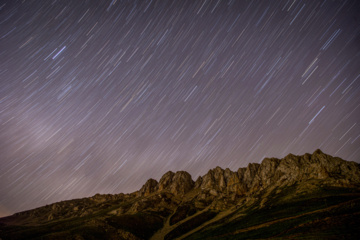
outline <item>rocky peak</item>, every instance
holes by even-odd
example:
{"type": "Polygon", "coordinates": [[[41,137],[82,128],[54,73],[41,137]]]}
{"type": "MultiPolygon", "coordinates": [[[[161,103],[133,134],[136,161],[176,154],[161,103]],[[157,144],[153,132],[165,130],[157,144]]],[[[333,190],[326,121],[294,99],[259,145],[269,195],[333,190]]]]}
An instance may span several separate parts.
{"type": "Polygon", "coordinates": [[[185,194],[191,190],[194,186],[194,182],[192,179],[190,174],[184,171],[177,171],[173,177],[172,182],[172,183],[170,186],[170,192],[176,195],[180,195],[185,194]]]}
{"type": "Polygon", "coordinates": [[[224,171],[222,168],[218,167],[217,167],[214,169],[209,170],[207,174],[202,177],[202,182],[200,186],[201,188],[206,189],[214,189],[218,191],[224,190],[226,187],[226,181],[224,175],[224,171]]]}
{"type": "Polygon", "coordinates": [[[173,176],[174,178],[175,173],[171,172],[173,171],[169,171],[163,175],[160,179],[159,184],[159,191],[161,191],[165,189],[168,189],[172,182],[173,176]]]}
{"type": "Polygon", "coordinates": [[[342,160],[342,159],[325,154],[319,149],[312,154],[305,154],[301,156],[290,154],[282,159],[272,158],[266,158],[259,164],[255,163],[251,163],[245,168],[240,168],[236,173],[228,169],[224,170],[219,167],[209,170],[209,172],[203,176],[198,178],[195,184],[195,188],[200,188],[230,194],[242,195],[255,193],[271,186],[281,186],[290,185],[300,181],[315,179],[326,181],[336,186],[360,184],[360,169],[359,164],[342,160]]]}
{"type": "Polygon", "coordinates": [[[159,182],[159,191],[165,190],[169,188],[172,183],[174,175],[176,174],[171,171],[168,171],[168,172],[164,174],[161,178],[159,182]]]}
{"type": "Polygon", "coordinates": [[[154,179],[150,178],[143,186],[140,190],[139,192],[141,196],[147,196],[154,192],[158,190],[158,182],[154,179]]]}
{"type": "Polygon", "coordinates": [[[90,198],[78,199],[56,203],[40,208],[16,214],[14,217],[22,221],[31,223],[36,222],[43,223],[54,220],[60,220],[75,217],[89,216],[109,208],[109,214],[116,215],[127,215],[139,212],[158,212],[162,216],[178,210],[180,215],[186,215],[194,209],[201,210],[207,208],[220,210],[229,209],[235,206],[249,206],[255,203],[261,207],[273,196],[277,196],[286,188],[296,189],[292,197],[296,198],[303,193],[308,193],[329,187],[360,189],[360,164],[343,160],[323,153],[318,149],[312,154],[306,154],[299,156],[290,154],[281,159],[271,158],[265,158],[260,164],[254,163],[234,171],[217,167],[208,171],[204,176],[199,176],[194,184],[190,174],[184,171],[173,172],[169,171],[162,176],[159,182],[154,179],[149,179],[138,192],[127,194],[97,194],[90,198]],[[178,207],[183,204],[182,208],[178,207]]]}
{"type": "Polygon", "coordinates": [[[314,155],[327,155],[323,153],[320,149],[316,149],[313,154],[314,155]]]}
{"type": "Polygon", "coordinates": [[[166,191],[171,193],[175,195],[181,195],[185,194],[194,188],[194,182],[192,179],[190,174],[184,171],[179,171],[175,173],[171,171],[166,172],[161,178],[159,182],[153,179],[149,179],[143,186],[138,193],[142,196],[147,196],[151,194],[152,193],[159,191],[166,191]]]}
{"type": "Polygon", "coordinates": [[[275,184],[279,186],[290,185],[300,181],[304,181],[314,179],[322,180],[337,186],[353,184],[360,184],[360,171],[359,164],[352,162],[342,160],[342,159],[325,154],[319,149],[312,154],[306,154],[299,156],[291,154],[288,155],[282,159],[270,158],[265,158],[260,165],[257,170],[253,172],[251,184],[249,186],[252,191],[256,191],[275,184]]]}
{"type": "Polygon", "coordinates": [[[326,181],[331,184],[338,186],[347,185],[360,185],[360,165],[354,162],[350,162],[325,154],[319,149],[312,154],[306,154],[299,156],[291,154],[281,159],[273,158],[265,158],[260,164],[256,163],[250,163],[247,167],[238,169],[238,171],[234,172],[227,168],[225,170],[219,167],[210,170],[203,176],[199,176],[195,183],[192,179],[190,174],[184,171],[173,172],[169,171],[162,176],[159,182],[150,178],[140,190],[141,196],[147,196],[154,192],[161,191],[166,191],[176,195],[181,195],[185,194],[194,188],[206,192],[211,192],[215,195],[221,194],[237,196],[257,193],[269,187],[291,185],[297,182],[315,179],[326,181]]]}
{"type": "Polygon", "coordinates": [[[231,193],[235,193],[242,194],[245,190],[238,173],[232,171],[228,168],[224,170],[220,167],[216,167],[216,168],[209,170],[209,172],[202,177],[199,177],[195,184],[195,188],[199,188],[210,191],[214,194],[220,192],[227,194],[231,193]]]}

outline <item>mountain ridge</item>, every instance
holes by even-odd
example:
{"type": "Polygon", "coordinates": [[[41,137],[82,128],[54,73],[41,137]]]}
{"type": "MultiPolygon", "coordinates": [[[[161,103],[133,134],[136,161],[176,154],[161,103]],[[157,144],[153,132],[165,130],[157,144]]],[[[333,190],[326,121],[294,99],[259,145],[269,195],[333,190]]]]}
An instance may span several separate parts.
{"type": "Polygon", "coordinates": [[[183,194],[191,190],[191,186],[196,188],[211,189],[222,191],[234,192],[241,195],[250,190],[255,191],[268,185],[275,181],[284,181],[288,184],[295,181],[314,178],[325,179],[330,177],[337,179],[337,184],[356,184],[360,183],[360,177],[356,174],[360,165],[355,162],[346,161],[337,157],[332,157],[324,153],[319,148],[312,154],[307,153],[301,156],[290,154],[281,159],[275,158],[266,158],[260,163],[249,163],[247,167],[240,168],[236,171],[232,171],[228,168],[224,169],[218,166],[209,170],[204,176],[199,176],[195,182],[192,179],[190,174],[184,171],[177,171],[176,173],[169,171],[162,176],[159,182],[151,178],[139,190],[141,194],[146,196],[155,191],[168,190],[176,195],[180,193],[183,194]],[[180,190],[176,190],[179,185],[179,181],[186,179],[187,186],[180,190]],[[341,169],[341,163],[346,163],[348,169],[341,169]],[[306,166],[306,161],[312,166],[301,170],[300,168],[306,166]],[[355,179],[348,176],[348,174],[355,175],[355,179]],[[340,173],[340,177],[335,175],[340,173]]]}
{"type": "MultiPolygon", "coordinates": [[[[355,213],[360,200],[360,164],[327,155],[319,149],[311,154],[298,155],[289,154],[282,159],[272,158],[266,158],[260,163],[249,163],[247,167],[240,168],[236,171],[232,171],[228,168],[224,169],[218,167],[211,169],[204,175],[199,177],[194,181],[189,173],[184,171],[166,172],[158,181],[150,177],[138,191],[127,194],[97,194],[92,197],[59,202],[35,209],[22,212],[0,219],[0,237],[11,239],[22,239],[18,232],[14,232],[13,228],[21,228],[25,236],[30,239],[40,236],[45,239],[67,238],[72,239],[75,235],[79,239],[102,239],[90,237],[85,233],[75,229],[90,228],[108,239],[174,239],[183,235],[189,237],[203,234],[210,234],[212,224],[218,223],[219,229],[226,229],[251,211],[259,212],[270,211],[284,205],[291,209],[285,216],[298,216],[289,203],[297,204],[301,201],[320,201],[318,211],[328,206],[328,202],[341,203],[345,200],[354,201],[355,213]],[[53,228],[49,233],[41,227],[59,223],[71,226],[70,230],[53,228]],[[136,224],[138,228],[129,225],[130,223],[136,224]],[[35,233],[29,237],[29,231],[35,233]],[[147,221],[151,223],[144,227],[147,221]]],[[[234,236],[245,232],[239,228],[233,231],[234,236]]],[[[312,213],[313,208],[306,208],[308,213],[312,213]]],[[[261,218],[256,224],[261,224],[261,218]]],[[[272,216],[269,221],[273,220],[272,216]]]]}

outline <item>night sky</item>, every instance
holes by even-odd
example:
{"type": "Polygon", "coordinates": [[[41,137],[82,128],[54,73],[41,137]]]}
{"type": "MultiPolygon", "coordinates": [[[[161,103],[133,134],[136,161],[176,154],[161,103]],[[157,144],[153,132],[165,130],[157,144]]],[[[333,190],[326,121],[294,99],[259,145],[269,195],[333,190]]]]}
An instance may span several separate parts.
{"type": "Polygon", "coordinates": [[[301,155],[319,148],[326,153],[360,163],[360,1],[302,1],[298,0],[276,1],[175,0],[129,1],[69,1],[43,0],[23,1],[7,0],[0,3],[0,216],[6,215],[63,200],[91,196],[97,193],[126,193],[136,191],[150,178],[159,179],[166,171],[188,170],[194,180],[216,166],[237,170],[251,162],[260,163],[264,157],[283,157],[290,153],[301,155]]]}

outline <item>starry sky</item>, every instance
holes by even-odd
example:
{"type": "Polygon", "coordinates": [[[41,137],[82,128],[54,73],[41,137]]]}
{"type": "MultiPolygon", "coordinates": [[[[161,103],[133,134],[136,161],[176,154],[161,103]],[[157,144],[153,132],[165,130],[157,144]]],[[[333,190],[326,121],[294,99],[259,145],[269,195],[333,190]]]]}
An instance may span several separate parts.
{"type": "Polygon", "coordinates": [[[264,157],[283,157],[290,153],[301,155],[319,148],[326,153],[360,163],[360,1],[306,1],[296,0],[280,1],[172,0],[129,1],[113,0],[102,1],[32,0],[26,1],[4,0],[0,2],[0,216],[6,215],[63,200],[91,196],[97,193],[126,193],[136,191],[150,178],[159,179],[166,171],[188,170],[194,180],[216,166],[237,170],[251,162],[260,163],[264,157]]]}

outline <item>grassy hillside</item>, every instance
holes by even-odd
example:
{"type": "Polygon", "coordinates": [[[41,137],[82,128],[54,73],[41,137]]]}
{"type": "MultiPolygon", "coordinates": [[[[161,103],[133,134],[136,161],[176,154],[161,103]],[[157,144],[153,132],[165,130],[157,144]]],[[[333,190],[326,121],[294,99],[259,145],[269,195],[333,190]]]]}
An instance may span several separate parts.
{"type": "MultiPolygon", "coordinates": [[[[350,239],[357,239],[360,235],[360,231],[358,225],[360,221],[360,194],[355,189],[335,188],[330,189],[324,189],[320,192],[304,195],[299,198],[293,198],[289,200],[284,200],[284,198],[289,199],[288,195],[276,196],[268,201],[267,207],[259,208],[259,201],[247,209],[240,209],[236,211],[231,215],[201,229],[197,232],[184,239],[281,239],[336,239],[341,236],[350,239]]],[[[291,188],[285,190],[291,192],[291,188]]]]}

